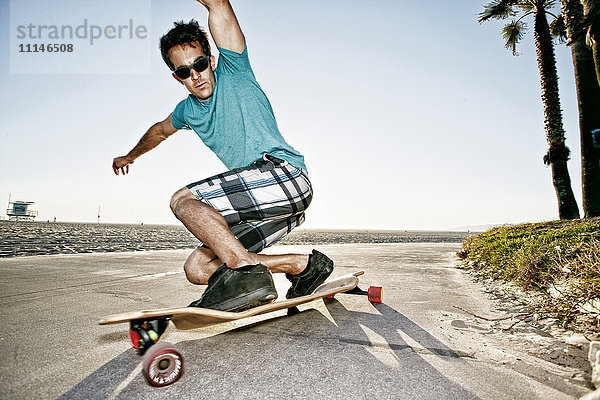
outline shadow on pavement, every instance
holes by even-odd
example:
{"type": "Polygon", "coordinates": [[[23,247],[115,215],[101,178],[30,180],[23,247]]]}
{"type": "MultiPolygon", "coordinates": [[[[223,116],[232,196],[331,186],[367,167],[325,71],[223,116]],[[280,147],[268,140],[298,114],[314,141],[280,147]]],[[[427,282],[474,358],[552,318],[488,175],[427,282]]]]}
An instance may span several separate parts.
{"type": "Polygon", "coordinates": [[[383,304],[376,304],[377,313],[350,311],[335,299],[326,303],[331,318],[312,308],[293,316],[272,318],[206,338],[182,342],[176,344],[185,359],[185,370],[180,380],[174,384],[163,388],[151,388],[140,371],[123,389],[121,383],[130,376],[142,359],[131,349],[114,358],[63,395],[61,399],[120,398],[213,398],[332,398],[336,399],[363,398],[429,399],[451,398],[456,399],[478,399],[473,394],[449,380],[427,362],[418,352],[423,351],[453,362],[462,362],[467,355],[456,353],[402,314],[383,304]],[[422,346],[420,350],[403,341],[400,331],[422,346]]]}
{"type": "Polygon", "coordinates": [[[137,365],[141,362],[141,358],[135,349],[131,348],[122,353],[100,368],[72,388],[58,399],[107,399],[114,391],[130,374],[137,365]]]}

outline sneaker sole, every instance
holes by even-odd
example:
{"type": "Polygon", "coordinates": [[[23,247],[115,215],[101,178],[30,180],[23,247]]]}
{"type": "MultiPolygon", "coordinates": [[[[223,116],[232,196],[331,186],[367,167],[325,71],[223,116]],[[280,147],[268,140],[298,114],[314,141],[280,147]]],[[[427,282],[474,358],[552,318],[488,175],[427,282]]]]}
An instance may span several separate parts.
{"type": "Polygon", "coordinates": [[[287,297],[289,296],[285,296],[289,299],[299,297],[312,294],[316,288],[322,284],[330,275],[333,271],[334,267],[332,262],[328,269],[318,276],[318,277],[309,288],[309,289],[306,293],[298,295],[287,297]]]}

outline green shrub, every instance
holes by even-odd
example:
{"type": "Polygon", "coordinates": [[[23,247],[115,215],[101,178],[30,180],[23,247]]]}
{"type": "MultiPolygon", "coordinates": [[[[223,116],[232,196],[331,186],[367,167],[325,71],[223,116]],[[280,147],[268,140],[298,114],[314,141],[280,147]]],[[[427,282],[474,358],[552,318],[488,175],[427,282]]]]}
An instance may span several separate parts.
{"type": "Polygon", "coordinates": [[[478,235],[467,238],[463,243],[462,249],[458,254],[464,261],[464,265],[476,276],[491,278],[514,283],[526,290],[535,290],[546,295],[544,311],[558,318],[562,324],[592,321],[598,327],[598,307],[600,303],[600,218],[551,222],[498,227],[478,235]]]}

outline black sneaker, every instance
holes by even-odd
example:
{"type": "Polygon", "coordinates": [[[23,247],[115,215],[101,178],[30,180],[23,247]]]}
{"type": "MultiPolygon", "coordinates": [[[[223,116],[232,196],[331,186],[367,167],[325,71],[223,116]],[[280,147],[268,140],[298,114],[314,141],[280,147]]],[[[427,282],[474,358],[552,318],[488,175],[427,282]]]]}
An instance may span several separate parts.
{"type": "Polygon", "coordinates": [[[333,270],[333,261],[323,254],[316,250],[313,250],[311,255],[309,255],[309,260],[306,269],[297,275],[286,274],[286,277],[292,282],[292,286],[288,291],[286,296],[288,299],[302,296],[310,294],[329,277],[333,270]]]}
{"type": "Polygon", "coordinates": [[[259,264],[235,269],[230,268],[223,264],[217,269],[209,279],[207,288],[200,299],[190,304],[189,307],[196,307],[207,308],[224,311],[232,311],[236,312],[269,303],[277,298],[277,293],[273,281],[272,276],[267,267],[259,264]]]}

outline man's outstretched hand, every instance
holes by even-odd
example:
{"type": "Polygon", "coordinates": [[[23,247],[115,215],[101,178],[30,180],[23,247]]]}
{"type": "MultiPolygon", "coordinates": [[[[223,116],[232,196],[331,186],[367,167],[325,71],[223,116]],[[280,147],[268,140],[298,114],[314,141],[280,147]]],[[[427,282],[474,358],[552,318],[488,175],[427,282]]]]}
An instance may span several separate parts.
{"type": "Polygon", "coordinates": [[[129,164],[133,164],[133,161],[129,161],[125,156],[121,157],[118,157],[113,160],[113,164],[112,165],[113,170],[116,175],[119,175],[119,170],[121,171],[122,175],[124,175],[128,174],[129,170],[129,164]]]}

